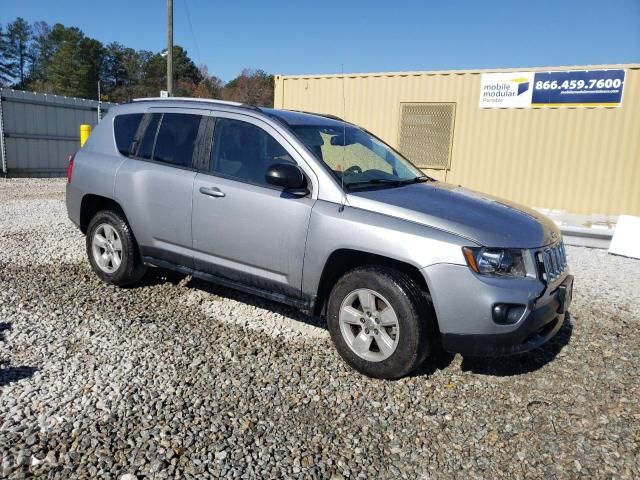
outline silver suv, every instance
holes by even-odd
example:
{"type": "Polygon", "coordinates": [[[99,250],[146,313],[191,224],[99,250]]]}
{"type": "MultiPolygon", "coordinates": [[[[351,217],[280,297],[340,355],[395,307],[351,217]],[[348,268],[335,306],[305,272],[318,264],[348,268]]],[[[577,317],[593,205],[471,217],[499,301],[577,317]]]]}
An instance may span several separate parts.
{"type": "Polygon", "coordinates": [[[556,334],[563,323],[573,288],[561,236],[556,225],[536,211],[427,177],[401,155],[366,130],[331,116],[253,107],[224,102],[176,99],[143,99],[113,108],[70,162],[66,198],[69,217],[86,235],[86,249],[92,268],[104,282],[125,286],[141,279],[147,266],[168,268],[300,308],[311,315],[323,315],[338,352],[354,369],[375,378],[399,378],[419,367],[438,340],[446,350],[476,356],[518,354],[540,346],[556,334]]]}

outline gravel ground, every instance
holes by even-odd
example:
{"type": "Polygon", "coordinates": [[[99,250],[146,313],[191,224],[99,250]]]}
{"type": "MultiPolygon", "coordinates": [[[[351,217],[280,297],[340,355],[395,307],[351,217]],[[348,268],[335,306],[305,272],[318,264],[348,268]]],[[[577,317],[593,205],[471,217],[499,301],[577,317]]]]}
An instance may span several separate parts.
{"type": "Polygon", "coordinates": [[[50,478],[196,478],[216,477],[267,478],[640,478],[640,261],[607,255],[604,251],[570,247],[567,254],[577,281],[570,321],[548,346],[526,355],[498,360],[479,360],[438,353],[417,375],[394,382],[368,379],[348,369],[335,352],[323,323],[284,306],[155,269],[140,287],[121,289],[100,284],[85,260],[83,236],[68,222],[63,201],[63,180],[0,180],[0,478],[22,478],[34,475],[50,478]]]}

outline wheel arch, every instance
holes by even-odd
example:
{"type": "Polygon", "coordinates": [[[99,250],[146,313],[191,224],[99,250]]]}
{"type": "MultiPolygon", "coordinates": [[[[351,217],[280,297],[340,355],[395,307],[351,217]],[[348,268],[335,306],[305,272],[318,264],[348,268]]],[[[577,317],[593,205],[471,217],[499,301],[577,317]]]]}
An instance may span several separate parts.
{"type": "Polygon", "coordinates": [[[82,233],[86,235],[89,224],[96,213],[102,210],[111,209],[121,214],[128,223],[126,215],[119,203],[112,199],[104,196],[92,194],[85,194],[82,199],[80,209],[80,228],[82,233]]]}
{"type": "Polygon", "coordinates": [[[317,315],[325,313],[327,301],[333,285],[343,275],[347,272],[355,268],[364,266],[377,265],[392,268],[401,271],[406,274],[420,286],[425,292],[431,302],[431,295],[426,281],[419,268],[409,263],[396,259],[360,250],[342,248],[334,251],[330,254],[325,263],[320,279],[317,290],[313,313],[317,315]]]}

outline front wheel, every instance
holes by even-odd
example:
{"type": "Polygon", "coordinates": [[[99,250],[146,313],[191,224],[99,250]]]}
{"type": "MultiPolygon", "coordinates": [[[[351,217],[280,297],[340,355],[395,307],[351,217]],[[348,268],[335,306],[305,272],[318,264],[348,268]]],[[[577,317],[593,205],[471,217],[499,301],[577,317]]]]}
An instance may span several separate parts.
{"type": "Polygon", "coordinates": [[[417,368],[430,352],[430,341],[435,319],[425,293],[414,280],[403,272],[386,267],[370,266],[353,269],[347,273],[337,282],[330,295],[327,311],[327,322],[332,339],[339,353],[349,365],[365,375],[377,378],[393,379],[403,377],[417,368]]]}
{"type": "Polygon", "coordinates": [[[136,241],[127,222],[120,213],[112,210],[104,210],[97,213],[92,219],[88,227],[86,239],[86,248],[88,257],[93,270],[103,282],[122,286],[135,283],[142,278],[146,270],[140,258],[136,241]]]}

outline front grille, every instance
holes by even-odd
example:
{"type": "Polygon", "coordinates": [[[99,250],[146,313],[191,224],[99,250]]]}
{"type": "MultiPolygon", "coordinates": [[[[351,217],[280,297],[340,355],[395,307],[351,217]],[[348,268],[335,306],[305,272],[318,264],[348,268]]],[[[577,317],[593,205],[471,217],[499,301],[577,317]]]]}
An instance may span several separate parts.
{"type": "Polygon", "coordinates": [[[552,281],[564,272],[567,266],[565,247],[563,241],[537,252],[536,256],[541,276],[546,281],[552,281]]]}

